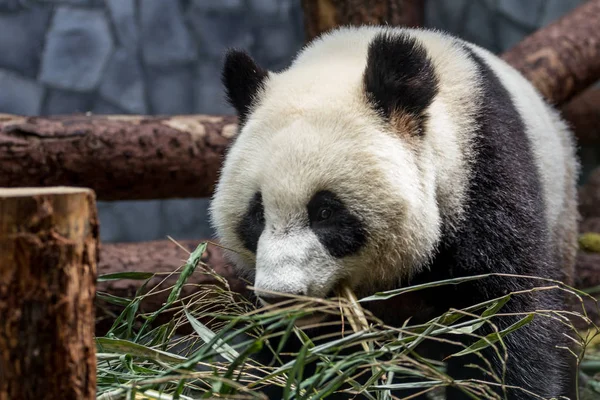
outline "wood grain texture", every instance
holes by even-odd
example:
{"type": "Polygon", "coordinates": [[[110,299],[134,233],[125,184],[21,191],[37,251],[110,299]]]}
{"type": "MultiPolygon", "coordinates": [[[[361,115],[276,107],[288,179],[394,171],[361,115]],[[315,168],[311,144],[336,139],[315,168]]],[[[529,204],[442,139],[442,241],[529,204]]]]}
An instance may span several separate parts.
{"type": "Polygon", "coordinates": [[[513,66],[532,82],[536,87],[552,104],[562,105],[600,79],[600,0],[589,0],[555,22],[539,30],[527,37],[514,47],[502,55],[503,59],[513,66]]]}
{"type": "MultiPolygon", "coordinates": [[[[132,271],[159,274],[151,279],[146,286],[146,293],[152,290],[155,294],[145,297],[140,304],[140,312],[152,312],[158,310],[167,300],[170,290],[157,290],[171,288],[179,277],[178,272],[167,277],[167,274],[175,271],[184,264],[190,253],[201,243],[206,240],[179,240],[175,243],[168,240],[131,243],[100,244],[100,260],[98,266],[98,275],[132,271]]],[[[227,280],[231,290],[238,293],[244,293],[246,284],[236,276],[232,266],[228,264],[220,248],[209,243],[206,250],[201,259],[202,263],[227,280]]],[[[98,292],[103,292],[120,297],[133,298],[144,281],[123,279],[99,282],[97,286],[98,292]]],[[[122,307],[113,305],[97,298],[96,303],[97,311],[96,332],[101,335],[109,329],[117,315],[122,311],[122,307]]],[[[181,299],[198,291],[198,285],[219,284],[210,274],[205,272],[205,267],[201,264],[188,279],[181,293],[181,299]]],[[[165,312],[158,317],[157,323],[167,322],[170,314],[165,312]]]]}
{"type": "MultiPolygon", "coordinates": [[[[584,145],[595,146],[600,145],[600,88],[590,88],[574,98],[562,108],[563,117],[569,122],[574,131],[578,145],[584,145]]],[[[600,204],[597,206],[600,208],[600,204]]]]}
{"type": "Polygon", "coordinates": [[[93,189],[100,200],[118,200],[203,197],[210,196],[213,190],[224,152],[237,130],[237,119],[232,116],[206,116],[202,115],[163,117],[119,116],[87,116],[81,115],[50,117],[24,117],[9,115],[0,115],[0,187],[40,187],[58,185],[84,186],[93,189]]]}
{"type": "Polygon", "coordinates": [[[96,366],[94,335],[94,304],[98,238],[98,224],[94,193],[90,189],[58,188],[41,189],[0,189],[0,400],[40,399],[45,398],[75,400],[95,398],[96,366]]]}

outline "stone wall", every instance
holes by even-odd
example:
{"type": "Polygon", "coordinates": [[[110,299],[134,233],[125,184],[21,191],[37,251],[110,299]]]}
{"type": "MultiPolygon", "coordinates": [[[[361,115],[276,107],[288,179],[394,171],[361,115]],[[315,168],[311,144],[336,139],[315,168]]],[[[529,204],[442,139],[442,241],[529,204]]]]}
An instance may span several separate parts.
{"type": "Polygon", "coordinates": [[[61,0],[50,1],[0,0],[0,105],[0,111],[27,114],[51,114],[76,112],[162,114],[203,112],[208,113],[231,112],[222,99],[218,72],[223,50],[230,45],[247,49],[260,61],[274,69],[283,67],[302,44],[303,34],[300,8],[294,0],[263,0],[255,1],[233,0],[137,0],[61,0]]]}
{"type": "MultiPolygon", "coordinates": [[[[141,114],[232,113],[230,107],[225,104],[219,79],[222,54],[227,47],[246,48],[262,65],[275,70],[285,67],[303,44],[302,14],[299,0],[0,0],[0,112],[30,115],[68,114],[77,112],[141,114]]],[[[427,0],[425,24],[452,32],[496,52],[505,50],[536,29],[550,22],[579,4],[584,0],[427,0]]],[[[206,198],[162,201],[99,203],[102,241],[131,241],[161,239],[168,235],[178,238],[196,238],[211,235],[206,220],[206,198]]]]}

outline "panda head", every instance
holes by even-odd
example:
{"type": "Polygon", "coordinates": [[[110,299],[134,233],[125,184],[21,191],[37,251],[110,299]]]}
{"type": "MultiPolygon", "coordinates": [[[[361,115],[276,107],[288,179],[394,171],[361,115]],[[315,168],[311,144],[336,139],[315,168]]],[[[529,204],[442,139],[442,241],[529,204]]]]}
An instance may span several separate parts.
{"type": "Polygon", "coordinates": [[[431,254],[439,234],[440,219],[435,197],[434,173],[429,165],[430,155],[423,144],[428,122],[428,110],[436,94],[437,82],[432,65],[423,47],[406,34],[369,31],[356,35],[350,47],[352,31],[342,30],[318,40],[304,50],[289,69],[276,73],[261,68],[244,51],[227,52],[223,72],[223,81],[229,101],[237,110],[240,120],[240,131],[226,157],[210,208],[212,223],[229,258],[241,273],[254,282],[256,290],[322,297],[329,296],[343,281],[360,293],[392,287],[416,271],[431,254]]]}

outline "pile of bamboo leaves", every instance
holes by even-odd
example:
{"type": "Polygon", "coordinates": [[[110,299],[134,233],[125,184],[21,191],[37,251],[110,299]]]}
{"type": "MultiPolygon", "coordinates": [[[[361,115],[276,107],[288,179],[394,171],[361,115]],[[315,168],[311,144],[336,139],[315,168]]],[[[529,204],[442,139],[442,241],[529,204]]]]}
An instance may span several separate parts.
{"type": "MultiPolygon", "coordinates": [[[[97,337],[97,392],[100,399],[266,398],[261,389],[268,385],[280,385],[286,399],[321,399],[339,390],[371,399],[391,399],[395,389],[411,389],[434,398],[443,398],[443,388],[452,383],[476,399],[496,399],[491,386],[502,385],[502,378],[488,371],[491,383],[475,381],[453,381],[446,375],[444,362],[427,359],[418,353],[417,346],[425,340],[447,341],[464,334],[475,338],[470,346],[464,347],[451,356],[459,357],[492,348],[501,360],[507,357],[503,339],[512,332],[530,323],[534,316],[554,319],[573,328],[569,337],[581,346],[581,352],[573,354],[580,366],[580,399],[597,398],[600,394],[600,371],[599,330],[588,318],[583,307],[579,313],[569,310],[540,310],[519,316],[518,322],[503,330],[493,329],[491,334],[482,337],[477,334],[486,323],[493,327],[492,318],[501,318],[503,306],[516,294],[510,294],[460,310],[451,310],[423,324],[406,324],[400,328],[387,326],[363,310],[362,304],[433,286],[456,284],[483,276],[455,279],[408,287],[357,300],[349,288],[343,288],[338,298],[324,300],[296,297],[274,307],[258,308],[231,291],[225,281],[200,261],[208,243],[201,243],[183,266],[167,275],[178,274],[177,283],[171,287],[159,285],[147,291],[143,284],[134,298],[126,299],[102,293],[96,294],[103,300],[122,306],[123,310],[103,337],[97,337]],[[330,314],[329,324],[339,324],[336,336],[317,338],[309,336],[310,327],[297,323],[316,313],[330,314]],[[162,290],[170,290],[170,295],[162,308],[151,314],[140,312],[140,302],[162,290]],[[182,297],[182,289],[192,273],[210,274],[219,284],[198,286],[190,296],[182,297]],[[282,354],[283,344],[293,336],[303,344],[296,354],[282,354]],[[265,350],[273,353],[272,362],[263,364],[255,360],[254,355],[265,350]],[[581,332],[571,322],[575,317],[590,322],[591,329],[581,332]],[[158,323],[158,316],[168,312],[169,322],[158,323]],[[308,365],[313,365],[314,373],[304,374],[308,365]]],[[[580,300],[589,294],[545,279],[540,290],[563,290],[580,300]]],[[[102,276],[98,279],[140,279],[150,281],[156,274],[129,272],[102,276]]],[[[541,398],[530,392],[532,399],[541,398]]]]}

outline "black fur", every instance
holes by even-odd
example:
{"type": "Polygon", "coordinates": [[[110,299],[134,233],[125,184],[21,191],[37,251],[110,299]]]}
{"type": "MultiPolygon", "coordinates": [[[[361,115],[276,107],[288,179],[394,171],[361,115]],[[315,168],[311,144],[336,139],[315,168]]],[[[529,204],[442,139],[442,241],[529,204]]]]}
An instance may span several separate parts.
{"type": "MultiPolygon", "coordinates": [[[[475,158],[468,191],[468,210],[461,226],[454,232],[446,234],[429,269],[416,276],[410,285],[455,277],[491,273],[503,273],[538,276],[561,279],[559,260],[553,259],[546,224],[542,189],[525,127],[507,91],[487,64],[474,53],[467,49],[478,66],[482,78],[483,94],[478,120],[480,130],[473,136],[475,158]]],[[[504,338],[509,356],[505,378],[505,384],[526,388],[537,394],[548,398],[559,395],[574,396],[574,358],[566,351],[554,346],[567,344],[562,335],[565,331],[564,325],[537,315],[532,323],[504,338]]],[[[398,326],[409,316],[415,321],[424,321],[451,308],[461,308],[544,283],[525,279],[490,277],[482,280],[408,294],[374,306],[373,311],[383,317],[386,323],[398,326]],[[389,314],[391,308],[402,311],[389,314]]],[[[558,293],[545,291],[516,296],[503,307],[502,313],[522,313],[540,309],[564,309],[564,300],[558,293]]],[[[464,365],[471,363],[481,365],[481,361],[475,356],[449,359],[448,372],[455,379],[491,379],[464,365]]],[[[497,374],[502,377],[501,363],[491,351],[484,351],[485,357],[491,360],[497,374]]],[[[494,319],[499,329],[504,329],[522,317],[494,319]]],[[[449,400],[467,399],[467,395],[451,387],[446,395],[449,400]]],[[[524,392],[516,390],[506,392],[511,400],[532,398],[524,392]]],[[[477,334],[491,333],[490,327],[485,326],[477,334]]]]}
{"type": "Polygon", "coordinates": [[[250,201],[246,212],[239,225],[237,231],[239,237],[247,249],[256,254],[258,241],[265,227],[264,208],[262,202],[262,196],[260,192],[257,192],[250,201]]]}
{"type": "Polygon", "coordinates": [[[226,90],[226,95],[229,102],[236,110],[238,114],[240,127],[244,123],[255,102],[257,93],[264,88],[264,83],[268,76],[268,71],[258,66],[250,55],[242,51],[234,50],[229,50],[226,55],[222,75],[222,81],[226,90]]]}
{"type": "Polygon", "coordinates": [[[425,122],[424,112],[430,105],[438,91],[438,82],[434,68],[424,48],[412,37],[406,34],[378,34],[369,45],[367,63],[364,75],[364,83],[365,91],[374,108],[388,119],[396,112],[407,113],[419,121],[421,125],[425,122]]]}
{"type": "Polygon", "coordinates": [[[352,255],[359,251],[366,242],[366,231],[362,222],[346,208],[342,201],[333,193],[329,191],[322,191],[315,194],[307,205],[307,209],[311,228],[323,245],[333,257],[340,258],[352,255]],[[331,215],[326,220],[320,220],[319,215],[320,211],[325,209],[330,211],[331,215]]]}

